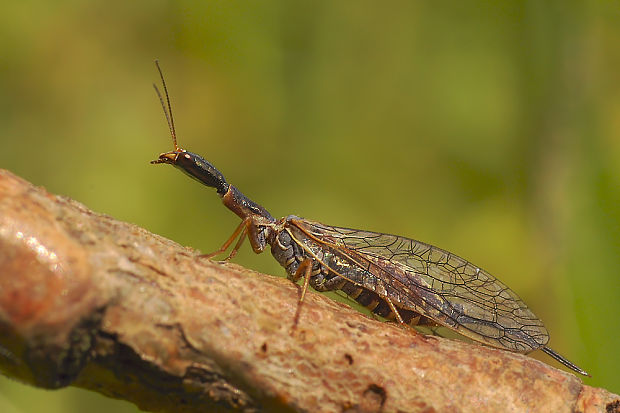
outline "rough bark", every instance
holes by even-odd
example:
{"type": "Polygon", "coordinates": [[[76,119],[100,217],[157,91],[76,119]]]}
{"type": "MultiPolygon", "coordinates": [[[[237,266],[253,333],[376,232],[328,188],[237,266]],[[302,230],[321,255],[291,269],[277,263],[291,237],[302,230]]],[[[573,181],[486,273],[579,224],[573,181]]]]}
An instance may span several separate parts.
{"type": "Polygon", "coordinates": [[[130,401],[147,411],[193,412],[216,411],[408,412],[415,411],[546,411],[553,412],[620,411],[620,397],[605,390],[582,385],[581,379],[526,356],[421,334],[369,318],[318,293],[307,294],[297,329],[291,335],[300,289],[284,278],[261,274],[238,266],[199,258],[196,252],[135,226],[91,211],[74,200],[49,194],[6,171],[0,170],[0,370],[6,375],[45,389],[73,385],[130,401]]]}

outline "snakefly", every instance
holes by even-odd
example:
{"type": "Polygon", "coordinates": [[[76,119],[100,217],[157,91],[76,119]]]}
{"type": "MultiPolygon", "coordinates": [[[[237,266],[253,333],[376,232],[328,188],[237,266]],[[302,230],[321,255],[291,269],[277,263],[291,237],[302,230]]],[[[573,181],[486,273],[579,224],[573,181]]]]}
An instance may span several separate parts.
{"type": "Polygon", "coordinates": [[[208,258],[223,253],[237,240],[228,258],[233,258],[247,236],[255,253],[262,253],[269,244],[273,256],[286,270],[291,281],[304,280],[300,304],[309,285],[319,292],[340,290],[378,315],[408,325],[443,326],[482,344],[515,352],[526,353],[539,349],[573,371],[588,376],[589,374],[547,346],[549,335],[542,322],[511,289],[487,272],[454,254],[423,242],[399,236],[332,226],[290,215],[277,221],[267,210],[244,195],[235,187],[227,182],[223,174],[205,159],[178,146],[169,96],[161,69],[156,61],[167,102],[154,84],[168,123],[174,146],[173,151],[163,153],[151,164],[171,164],[192,178],[209,187],[215,188],[225,205],[243,220],[229,239],[208,258]]]}

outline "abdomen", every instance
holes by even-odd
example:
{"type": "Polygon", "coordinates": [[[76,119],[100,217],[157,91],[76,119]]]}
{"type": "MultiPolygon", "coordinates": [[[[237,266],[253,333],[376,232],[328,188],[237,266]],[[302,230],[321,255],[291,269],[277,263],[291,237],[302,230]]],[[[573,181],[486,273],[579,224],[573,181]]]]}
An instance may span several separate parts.
{"type": "MultiPolygon", "coordinates": [[[[386,300],[378,294],[339,275],[336,271],[336,258],[301,231],[295,231],[296,227],[285,226],[277,235],[271,245],[271,252],[274,257],[285,269],[291,281],[297,282],[300,277],[296,277],[296,273],[301,263],[308,258],[312,260],[312,269],[309,284],[316,290],[320,292],[333,291],[341,291],[351,299],[370,310],[373,314],[392,320],[395,316],[386,300]],[[335,268],[330,268],[332,264],[335,268]]],[[[414,311],[401,308],[398,303],[394,303],[404,323],[412,325],[436,325],[436,323],[414,311]]]]}

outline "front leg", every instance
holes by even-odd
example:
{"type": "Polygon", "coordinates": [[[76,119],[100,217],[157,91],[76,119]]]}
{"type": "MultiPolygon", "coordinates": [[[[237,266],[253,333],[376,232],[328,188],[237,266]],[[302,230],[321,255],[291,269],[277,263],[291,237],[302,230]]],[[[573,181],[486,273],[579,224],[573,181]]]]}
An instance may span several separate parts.
{"type": "Polygon", "coordinates": [[[207,254],[202,254],[198,256],[201,258],[205,258],[209,259],[221,254],[227,250],[233,242],[237,239],[237,243],[230,253],[225,259],[226,262],[234,257],[241,246],[245,238],[248,233],[248,229],[251,225],[251,218],[245,218],[228,239],[219,249],[211,253],[207,254]]]}

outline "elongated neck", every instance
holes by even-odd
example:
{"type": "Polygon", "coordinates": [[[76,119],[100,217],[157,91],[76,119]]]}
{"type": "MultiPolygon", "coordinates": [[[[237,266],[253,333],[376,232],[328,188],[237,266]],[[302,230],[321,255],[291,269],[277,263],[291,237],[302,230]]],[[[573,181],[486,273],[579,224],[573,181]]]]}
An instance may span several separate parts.
{"type": "Polygon", "coordinates": [[[261,217],[268,222],[276,222],[275,218],[263,207],[247,197],[233,185],[229,185],[227,192],[222,197],[223,204],[236,214],[243,219],[250,217],[256,218],[261,217]]]}

